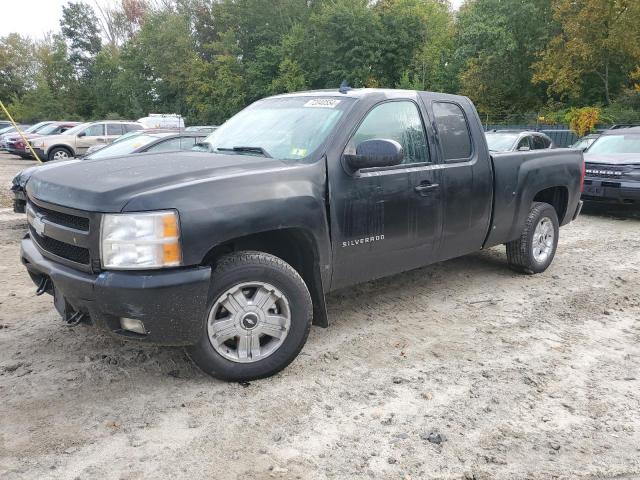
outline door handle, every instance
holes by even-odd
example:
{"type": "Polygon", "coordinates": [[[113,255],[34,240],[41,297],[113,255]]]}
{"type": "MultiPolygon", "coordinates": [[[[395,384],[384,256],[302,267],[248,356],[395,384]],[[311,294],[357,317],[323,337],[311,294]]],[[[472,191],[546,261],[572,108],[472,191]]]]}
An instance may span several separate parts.
{"type": "Polygon", "coordinates": [[[432,191],[439,189],[439,184],[435,184],[426,182],[424,182],[413,188],[419,194],[423,195],[427,194],[432,191]]]}

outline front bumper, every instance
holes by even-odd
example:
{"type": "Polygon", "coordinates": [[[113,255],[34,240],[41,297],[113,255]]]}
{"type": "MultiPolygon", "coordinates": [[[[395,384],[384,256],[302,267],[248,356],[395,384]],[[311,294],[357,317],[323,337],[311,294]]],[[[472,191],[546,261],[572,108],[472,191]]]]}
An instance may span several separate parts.
{"type": "Polygon", "coordinates": [[[40,284],[43,278],[49,278],[51,285],[46,292],[53,295],[56,308],[63,317],[68,316],[70,310],[88,315],[91,323],[104,328],[114,336],[131,338],[162,345],[191,345],[198,341],[203,331],[211,272],[210,267],[194,267],[176,270],[136,272],[106,271],[98,274],[84,273],[49,260],[42,255],[32,240],[27,236],[21,241],[21,259],[35,284],[40,284]],[[143,335],[122,330],[119,320],[124,317],[143,321],[147,334],[143,335]]]}
{"type": "Polygon", "coordinates": [[[41,161],[46,161],[47,159],[46,152],[40,148],[38,148],[32,147],[34,152],[41,161]]]}
{"type": "Polygon", "coordinates": [[[592,178],[586,177],[584,188],[582,195],[582,199],[586,201],[627,204],[640,204],[640,182],[624,181],[617,179],[608,179],[592,178]]]}

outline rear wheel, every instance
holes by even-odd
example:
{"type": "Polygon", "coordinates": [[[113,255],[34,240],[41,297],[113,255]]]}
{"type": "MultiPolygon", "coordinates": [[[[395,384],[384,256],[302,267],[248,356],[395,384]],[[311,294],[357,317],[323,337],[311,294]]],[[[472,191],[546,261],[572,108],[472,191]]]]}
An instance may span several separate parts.
{"type": "Polygon", "coordinates": [[[56,147],[51,150],[48,154],[47,160],[51,161],[52,160],[62,160],[67,159],[72,157],[72,153],[69,149],[62,147],[56,147]]]}
{"type": "Polygon", "coordinates": [[[224,257],[219,261],[212,277],[209,299],[209,306],[202,337],[196,345],[188,348],[189,355],[201,369],[212,376],[227,380],[240,381],[266,377],[274,374],[286,367],[298,354],[306,341],[312,321],[312,304],[310,295],[304,281],[294,269],[280,258],[261,252],[239,252],[224,257]]]}
{"type": "Polygon", "coordinates": [[[506,244],[507,258],[510,267],[517,271],[530,274],[540,273],[546,270],[552,262],[556,252],[559,235],[559,224],[555,208],[547,203],[535,202],[532,207],[528,216],[523,230],[519,238],[506,244]]]}

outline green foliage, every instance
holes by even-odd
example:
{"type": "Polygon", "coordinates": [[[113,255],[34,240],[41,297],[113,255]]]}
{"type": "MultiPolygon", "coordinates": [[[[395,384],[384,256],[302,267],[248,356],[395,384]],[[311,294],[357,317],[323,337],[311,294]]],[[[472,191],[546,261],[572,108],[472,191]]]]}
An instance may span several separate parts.
{"type": "Polygon", "coordinates": [[[561,98],[576,99],[583,97],[594,83],[598,85],[596,101],[604,101],[607,105],[611,103],[611,94],[623,86],[625,79],[630,78],[631,72],[640,62],[640,2],[625,0],[554,0],[553,5],[553,17],[559,25],[559,32],[550,40],[540,60],[532,66],[535,72],[534,82],[548,85],[549,94],[558,94],[561,98]]]}
{"type": "Polygon", "coordinates": [[[639,120],[640,104],[640,3],[622,0],[466,0],[459,12],[453,12],[445,0],[161,0],[74,1],[63,6],[60,19],[61,33],[36,42],[14,34],[0,38],[0,99],[7,101],[19,120],[32,121],[50,118],[139,118],[152,112],[181,114],[191,123],[221,123],[249,103],[264,96],[306,89],[335,88],[345,79],[354,87],[383,87],[441,91],[469,95],[485,119],[561,122],[569,110],[587,105],[601,106],[601,121],[631,122],[639,120]],[[603,94],[605,72],[608,95],[603,94]]]}
{"type": "Polygon", "coordinates": [[[531,83],[532,77],[530,66],[544,48],[553,25],[550,21],[551,0],[512,1],[496,0],[476,0],[467,3],[461,8],[456,28],[456,42],[455,61],[461,71],[459,78],[461,91],[475,101],[479,111],[487,113],[527,111],[539,107],[543,98],[540,88],[534,88],[531,83]]]}

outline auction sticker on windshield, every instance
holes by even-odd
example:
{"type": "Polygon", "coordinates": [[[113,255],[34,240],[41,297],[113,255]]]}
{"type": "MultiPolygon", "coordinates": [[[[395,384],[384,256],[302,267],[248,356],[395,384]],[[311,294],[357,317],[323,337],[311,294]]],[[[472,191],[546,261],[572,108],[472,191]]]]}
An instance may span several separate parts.
{"type": "Polygon", "coordinates": [[[340,102],[340,100],[332,99],[314,99],[307,101],[304,105],[304,107],[319,108],[335,108],[340,102]]]}

